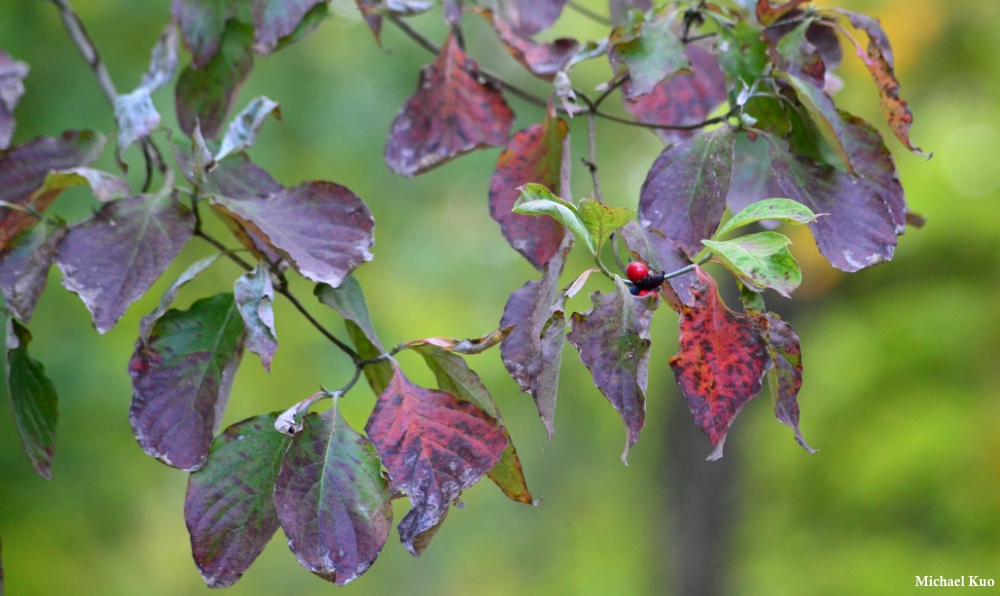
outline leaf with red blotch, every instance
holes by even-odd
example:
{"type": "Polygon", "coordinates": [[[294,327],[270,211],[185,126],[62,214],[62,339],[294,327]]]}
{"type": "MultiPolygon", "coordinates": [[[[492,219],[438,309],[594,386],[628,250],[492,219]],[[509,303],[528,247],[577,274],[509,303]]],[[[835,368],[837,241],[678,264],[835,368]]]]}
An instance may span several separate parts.
{"type": "Polygon", "coordinates": [[[669,360],[677,382],[689,405],[693,418],[715,447],[708,459],[713,460],[720,458],[727,433],[734,419],[744,405],[760,392],[762,379],[770,363],[767,346],[757,333],[756,325],[749,317],[732,312],[723,302],[714,280],[699,268],[697,272],[700,284],[695,293],[695,306],[682,305],[680,325],[680,352],[669,360]]]}
{"type": "Polygon", "coordinates": [[[0,257],[0,285],[7,307],[13,315],[24,322],[28,322],[47,282],[48,274],[59,243],[68,231],[64,225],[48,220],[44,220],[34,227],[21,233],[9,244],[6,251],[0,257]]]}
{"type": "Polygon", "coordinates": [[[421,74],[417,92],[409,98],[391,125],[385,151],[385,160],[390,170],[400,175],[411,177],[426,172],[460,155],[482,147],[501,146],[507,141],[514,114],[505,101],[500,89],[493,84],[479,80],[478,66],[459,46],[455,34],[451,33],[434,63],[424,68],[421,74]]]}
{"type": "Polygon", "coordinates": [[[8,149],[16,126],[13,112],[24,92],[23,80],[30,70],[27,64],[14,59],[0,48],[0,150],[8,149]]]}
{"type": "Polygon", "coordinates": [[[272,306],[274,291],[269,270],[264,263],[259,263],[255,270],[240,277],[235,284],[234,294],[238,309],[247,329],[246,346],[249,351],[258,355],[265,369],[270,373],[270,366],[278,346],[274,325],[274,318],[272,306]]]}
{"type": "Polygon", "coordinates": [[[219,134],[240,88],[252,69],[253,57],[251,48],[253,41],[253,29],[232,19],[226,25],[218,50],[202,67],[196,68],[194,64],[187,67],[180,76],[176,86],[175,101],[178,123],[185,134],[192,135],[196,122],[200,124],[202,134],[207,138],[216,138],[219,134]]]}
{"type": "Polygon", "coordinates": [[[757,322],[758,332],[767,345],[773,366],[768,374],[768,381],[774,404],[775,415],[778,420],[793,429],[796,442],[811,454],[816,451],[806,443],[799,428],[799,409],[797,397],[802,384],[802,362],[799,338],[793,328],[774,313],[759,313],[748,310],[748,315],[757,322]]]}
{"type": "Polygon", "coordinates": [[[8,317],[5,368],[6,389],[12,406],[17,430],[26,455],[37,473],[48,480],[52,478],[51,467],[56,439],[56,426],[58,415],[58,398],[54,386],[45,374],[43,365],[28,354],[27,347],[32,338],[28,329],[15,319],[8,317]]]}
{"type": "Polygon", "coordinates": [[[791,0],[778,6],[773,6],[769,0],[758,0],[756,6],[755,11],[759,22],[765,26],[770,25],[796,8],[810,0],[791,0]]]}
{"type": "Polygon", "coordinates": [[[639,12],[631,12],[627,24],[613,30],[608,41],[608,56],[616,71],[621,72],[623,63],[627,66],[629,80],[623,88],[623,95],[628,99],[634,99],[650,92],[662,81],[671,75],[690,72],[691,65],[685,53],[685,45],[672,30],[678,13],[674,11],[661,10],[647,16],[639,12]]]}
{"type": "Polygon", "coordinates": [[[498,17],[502,19],[509,24],[511,29],[524,37],[530,37],[552,26],[559,17],[568,1],[569,0],[505,0],[500,4],[498,17]]]}
{"type": "Polygon", "coordinates": [[[187,471],[197,470],[204,465],[212,440],[226,406],[234,377],[243,353],[244,325],[231,294],[220,294],[195,302],[188,311],[170,310],[154,324],[148,342],[139,341],[129,364],[129,372],[132,378],[133,394],[129,417],[135,436],[146,453],[170,466],[187,471]]]}
{"type": "Polygon", "coordinates": [[[520,35],[512,28],[508,22],[500,18],[494,18],[494,12],[488,9],[474,8],[475,12],[491,22],[504,45],[513,57],[532,73],[546,80],[551,81],[557,73],[564,70],[573,58],[578,54],[581,47],[580,43],[574,39],[562,38],[549,42],[535,42],[531,38],[520,35]]]}
{"type": "Polygon", "coordinates": [[[870,124],[843,111],[838,111],[841,120],[842,140],[845,149],[855,164],[857,174],[870,183],[877,185],[880,195],[885,201],[891,213],[896,233],[904,234],[908,212],[903,189],[900,183],[891,154],[878,131],[870,124]]]}
{"type": "Polygon", "coordinates": [[[493,468],[500,459],[508,443],[503,427],[479,407],[444,391],[424,389],[411,383],[397,367],[387,388],[379,397],[366,427],[367,434],[378,451],[390,475],[390,488],[406,493],[413,506],[397,527],[403,544],[415,557],[420,554],[413,541],[421,534],[438,524],[451,502],[493,468]]]}
{"type": "Polygon", "coordinates": [[[0,251],[4,250],[12,239],[38,222],[38,217],[9,205],[43,213],[65,187],[54,189],[50,192],[35,193],[43,185],[50,171],[85,166],[97,159],[104,145],[104,137],[89,131],[68,131],[58,138],[40,137],[14,147],[0,154],[0,251]]]}
{"type": "Polygon", "coordinates": [[[893,53],[888,39],[878,20],[864,15],[843,10],[836,10],[848,18],[853,28],[864,30],[869,39],[867,50],[863,49],[858,41],[842,29],[855,46],[857,54],[865,64],[879,89],[881,110],[884,118],[895,135],[911,152],[929,158],[929,154],[923,153],[921,149],[913,145],[909,137],[909,130],[913,121],[913,116],[906,101],[899,97],[900,85],[895,75],[893,53]]]}
{"type": "Polygon", "coordinates": [[[559,293],[558,284],[571,244],[567,241],[561,249],[544,267],[541,279],[529,282],[511,294],[506,303],[500,324],[502,328],[513,324],[515,328],[501,344],[500,350],[503,362],[509,373],[523,392],[530,392],[535,402],[550,439],[552,435],[562,348],[564,343],[566,322],[563,309],[563,300],[559,293]]]}
{"type": "Polygon", "coordinates": [[[110,330],[133,302],[140,299],[171,263],[194,232],[195,219],[190,210],[171,195],[163,196],[140,195],[107,203],[92,218],[73,225],[59,247],[55,260],[63,274],[63,287],[79,295],[92,314],[95,327],[101,334],[110,330]]]}
{"type": "Polygon", "coordinates": [[[542,123],[530,126],[516,133],[499,157],[489,185],[489,203],[491,217],[500,224],[502,233],[512,247],[528,259],[536,268],[541,269],[557,252],[566,235],[566,230],[558,221],[549,217],[536,217],[514,213],[512,209],[520,196],[520,187],[530,183],[541,184],[558,196],[568,190],[569,160],[569,128],[565,121],[556,117],[551,107],[542,123]]]}
{"type": "MultiPolygon", "coordinates": [[[[691,72],[682,72],[664,79],[647,94],[631,99],[625,98],[625,108],[641,122],[649,124],[681,126],[696,124],[705,120],[712,111],[727,98],[725,78],[717,60],[711,52],[690,43],[685,50],[691,65],[691,72]]],[[[655,133],[668,144],[696,134],[696,130],[653,129],[655,133]]]]}
{"type": "Polygon", "coordinates": [[[701,240],[711,237],[718,226],[725,208],[732,168],[734,133],[727,125],[715,130],[704,132],[666,148],[655,161],[640,191],[639,220],[643,227],[661,230],[683,250],[688,257],[694,257],[702,248],[701,240]]]}
{"type": "MultiPolygon", "coordinates": [[[[661,231],[654,229],[644,229],[635,221],[628,223],[621,231],[623,239],[627,247],[654,271],[671,272],[690,265],[691,261],[686,257],[681,249],[661,231]]],[[[659,291],[665,298],[672,309],[679,312],[679,302],[693,306],[692,287],[696,284],[697,278],[693,271],[681,275],[669,278],[659,291]]]]}
{"type": "Polygon", "coordinates": [[[374,220],[369,209],[361,199],[347,188],[331,182],[310,181],[268,197],[250,196],[239,198],[217,195],[212,200],[212,204],[223,208],[245,228],[251,230],[291,262],[296,271],[312,281],[338,286],[353,269],[373,258],[370,249],[374,243],[374,220]]]}
{"type": "Polygon", "coordinates": [[[248,418],[229,427],[213,441],[206,465],[190,475],[184,502],[184,517],[191,540],[193,558],[204,580],[211,589],[232,586],[258,557],[279,527],[278,515],[275,508],[274,491],[282,459],[291,441],[290,437],[274,430],[277,412],[248,418]]]}
{"type": "Polygon", "coordinates": [[[629,450],[637,441],[645,420],[645,394],[648,377],[648,365],[650,342],[649,329],[657,302],[653,297],[634,298],[620,278],[616,278],[616,289],[608,294],[592,293],[593,307],[589,312],[572,314],[572,329],[567,338],[579,351],[581,360],[591,372],[595,384],[621,416],[627,431],[626,447],[621,457],[626,465],[629,450]]]}
{"type": "Polygon", "coordinates": [[[335,401],[331,409],[321,414],[311,413],[304,418],[302,431],[296,434],[282,462],[274,493],[274,500],[282,528],[289,540],[289,547],[304,568],[337,585],[345,585],[365,572],[377,558],[388,538],[392,522],[389,484],[382,473],[379,458],[371,442],[351,428],[341,415],[335,401]]]}
{"type": "MultiPolygon", "coordinates": [[[[771,145],[771,166],[776,181],[785,196],[809,207],[813,212],[828,214],[808,224],[820,251],[834,267],[850,273],[892,259],[899,232],[891,204],[883,195],[882,187],[875,181],[851,176],[832,167],[817,165],[802,157],[792,154],[782,140],[770,135],[765,135],[771,145]]],[[[876,146],[868,150],[877,155],[879,150],[876,146]]]]}

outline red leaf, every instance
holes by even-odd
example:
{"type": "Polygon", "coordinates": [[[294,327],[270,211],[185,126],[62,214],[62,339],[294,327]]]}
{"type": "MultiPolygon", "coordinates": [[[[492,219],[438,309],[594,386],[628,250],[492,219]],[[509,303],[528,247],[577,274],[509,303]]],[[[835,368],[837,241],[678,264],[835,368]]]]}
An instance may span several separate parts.
{"type": "Polygon", "coordinates": [[[418,536],[438,524],[445,514],[450,503],[487,473],[500,459],[508,443],[502,426],[478,407],[447,392],[421,388],[411,383],[397,367],[389,385],[379,397],[366,429],[390,474],[392,488],[407,493],[413,507],[400,522],[398,528],[403,545],[417,557],[421,552],[414,543],[418,536]]]}
{"type": "Polygon", "coordinates": [[[727,432],[743,405],[759,393],[762,379],[770,363],[767,347],[758,335],[756,325],[747,316],[734,313],[723,303],[714,280],[698,268],[700,287],[694,293],[695,302],[693,306],[682,305],[679,341],[682,350],[670,360],[677,382],[689,405],[693,418],[716,448],[708,459],[720,459],[727,432]]]}
{"type": "Polygon", "coordinates": [[[700,240],[711,237],[718,226],[726,206],[725,200],[730,184],[734,139],[733,131],[727,125],[709,132],[704,132],[666,148],[654,162],[641,189],[639,207],[639,220],[643,227],[660,230],[673,241],[691,258],[703,248],[700,240]]]}
{"type": "Polygon", "coordinates": [[[499,17],[510,24],[512,30],[525,37],[529,37],[548,28],[558,19],[568,0],[506,0],[501,3],[499,17]]]}
{"type": "Polygon", "coordinates": [[[581,46],[575,39],[562,38],[549,42],[536,42],[529,38],[518,34],[504,19],[494,18],[492,10],[486,9],[473,9],[479,14],[491,22],[496,30],[500,39],[513,57],[532,73],[546,80],[551,81],[557,73],[563,70],[569,62],[578,52],[581,46]]]}
{"type": "Polygon", "coordinates": [[[626,463],[629,450],[637,441],[645,420],[645,394],[648,376],[648,363],[650,343],[649,330],[653,313],[658,304],[655,298],[634,298],[619,278],[616,284],[616,290],[607,294],[596,292],[591,296],[593,308],[586,313],[572,314],[572,330],[566,338],[579,350],[581,360],[591,372],[596,385],[621,416],[627,431],[626,446],[621,459],[626,463]]]}
{"type": "Polygon", "coordinates": [[[499,88],[490,83],[480,82],[477,64],[460,48],[454,34],[450,34],[435,62],[422,71],[417,91],[405,104],[391,126],[385,152],[386,163],[393,172],[406,176],[413,176],[427,171],[461,154],[486,146],[501,146],[507,141],[514,114],[505,101],[499,88]]]}
{"type": "Polygon", "coordinates": [[[490,215],[501,225],[502,233],[512,247],[526,257],[539,270],[557,253],[566,233],[565,227],[551,217],[535,217],[513,213],[512,209],[520,194],[519,187],[529,183],[542,184],[558,195],[564,190],[569,168],[569,131],[566,122],[554,116],[552,109],[542,123],[530,126],[516,133],[500,156],[490,181],[489,194],[490,215]]]}
{"type": "Polygon", "coordinates": [[[8,148],[14,132],[16,124],[13,116],[13,112],[24,92],[22,81],[27,75],[29,71],[28,65],[14,59],[5,52],[0,49],[0,151],[8,148]]]}
{"type": "MultiPolygon", "coordinates": [[[[625,108],[641,122],[662,125],[688,125],[702,122],[727,96],[725,78],[717,60],[712,53],[693,44],[689,44],[686,49],[687,56],[691,63],[692,72],[676,74],[663,80],[652,89],[650,93],[631,99],[625,99],[625,108]]],[[[655,133],[668,144],[696,134],[696,130],[687,131],[681,130],[654,129],[655,133]]]]}

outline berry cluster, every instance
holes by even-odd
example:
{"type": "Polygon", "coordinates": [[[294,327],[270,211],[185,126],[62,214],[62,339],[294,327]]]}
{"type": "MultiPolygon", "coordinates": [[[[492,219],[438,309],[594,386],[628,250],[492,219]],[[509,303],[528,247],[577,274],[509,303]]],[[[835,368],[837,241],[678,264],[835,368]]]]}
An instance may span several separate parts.
{"type": "Polygon", "coordinates": [[[637,261],[633,261],[626,267],[626,275],[629,280],[629,289],[631,294],[636,296],[643,297],[649,294],[655,293],[662,284],[665,278],[663,273],[658,273],[652,272],[646,264],[637,261]]]}

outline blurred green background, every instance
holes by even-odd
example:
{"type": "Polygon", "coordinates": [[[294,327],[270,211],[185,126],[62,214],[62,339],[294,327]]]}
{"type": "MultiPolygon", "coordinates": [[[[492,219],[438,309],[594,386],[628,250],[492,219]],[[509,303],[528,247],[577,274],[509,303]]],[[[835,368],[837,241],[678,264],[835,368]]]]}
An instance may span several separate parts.
{"type": "MultiPolygon", "coordinates": [[[[914,111],[913,142],[936,155],[930,162],[909,154],[889,138],[912,209],[928,217],[927,227],[903,235],[893,262],[847,277],[818,259],[808,234],[794,237],[807,280],[791,302],[768,296],[799,331],[806,365],[801,404],[803,433],[819,453],[810,456],[793,443],[791,430],[775,421],[766,394],[745,408],[730,435],[722,462],[703,461],[712,448],[688,418],[666,362],[676,350],[676,318],[664,308],[654,324],[647,425],[626,466],[619,461],[625,431],[570,347],[565,352],[555,437],[550,447],[531,401],[507,376],[495,350],[471,361],[491,388],[521,455],[538,508],[514,504],[487,481],[471,489],[420,560],[407,555],[394,535],[369,573],[341,590],[349,594],[682,594],[697,585],[731,594],[889,594],[911,590],[918,575],[1000,577],[1000,232],[1000,117],[999,4],[991,0],[846,0],[835,4],[879,16],[893,41],[903,95],[914,111]]],[[[236,106],[262,93],[281,103],[284,121],[267,123],[251,157],[287,185],[324,178],[349,186],[369,203],[377,219],[375,259],[357,272],[385,343],[434,335],[473,337],[495,328],[508,294],[537,273],[504,242],[486,207],[486,187],[499,150],[478,151],[412,181],[389,174],[381,158],[387,129],[430,57],[387,23],[380,49],[348,0],[336,0],[335,15],[307,40],[259,61],[236,106]]],[[[131,436],[127,415],[131,391],[126,369],[139,321],[184,266],[174,266],[110,333],[97,336],[79,299],[61,288],[56,270],[32,322],[32,355],[43,362],[61,394],[59,432],[53,481],[40,480],[24,458],[9,412],[0,414],[0,529],[8,594],[193,594],[207,592],[192,561],[182,513],[186,476],[145,456],[131,436]]],[[[48,2],[15,0],[0,6],[0,47],[32,67],[17,115],[17,141],[70,128],[113,129],[111,112],[48,2]]],[[[340,387],[349,376],[348,362],[279,298],[275,311],[281,345],[270,377],[248,353],[236,382],[224,424],[288,406],[323,386],[340,387]]],[[[169,11],[169,2],[77,1],[76,5],[121,92],[135,88],[169,11]]],[[[609,202],[634,206],[643,177],[662,145],[648,132],[602,122],[598,128],[601,175],[609,202]]],[[[230,594],[327,593],[334,588],[300,568],[279,534],[230,594]]],[[[465,16],[470,52],[485,65],[542,94],[545,86],[518,72],[482,22],[465,16]]],[[[879,123],[876,88],[847,47],[839,105],[879,123]]],[[[240,271],[221,262],[182,292],[179,305],[230,288],[240,271]]],[[[362,428],[374,397],[360,385],[341,403],[353,426],[362,428]]],[[[552,33],[598,38],[601,29],[569,10],[552,33]]],[[[80,217],[94,206],[83,192],[69,192],[56,205],[64,215],[80,217]]],[[[609,76],[606,64],[581,67],[577,86],[591,89],[609,76]]],[[[309,285],[294,286],[321,320],[340,332],[337,316],[311,300],[309,285]]],[[[512,98],[518,128],[540,120],[541,110],[512,98]]],[[[435,40],[444,38],[436,10],[413,22],[435,40]]],[[[418,358],[404,353],[400,362],[416,382],[431,383],[418,358]]],[[[575,156],[584,155],[585,121],[572,122],[575,156]]],[[[169,91],[156,97],[166,124],[175,125],[169,91]]],[[[210,250],[193,240],[181,256],[186,263],[210,250]]],[[[577,166],[574,196],[589,192],[589,180],[577,166]]],[[[589,265],[575,252],[566,278],[589,265]]],[[[133,154],[130,180],[136,183],[141,169],[133,154]]],[[[581,295],[569,307],[585,311],[589,300],[581,295]]],[[[396,520],[405,513],[405,502],[397,501],[396,520]]],[[[108,150],[101,165],[114,169],[108,150]]]]}

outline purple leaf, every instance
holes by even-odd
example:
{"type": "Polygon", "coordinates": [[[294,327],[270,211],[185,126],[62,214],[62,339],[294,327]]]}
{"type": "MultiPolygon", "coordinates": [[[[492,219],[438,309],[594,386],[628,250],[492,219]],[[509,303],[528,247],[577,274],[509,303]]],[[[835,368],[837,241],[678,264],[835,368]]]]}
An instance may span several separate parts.
{"type": "Polygon", "coordinates": [[[193,556],[203,578],[211,589],[232,586],[258,557],[279,527],[273,494],[282,459],[292,439],[273,429],[277,414],[271,413],[253,417],[230,426],[214,440],[205,466],[190,475],[184,505],[184,515],[192,546],[193,556]]]}
{"type": "Polygon", "coordinates": [[[60,242],[68,231],[65,227],[45,219],[33,228],[22,233],[12,241],[0,258],[0,284],[7,307],[15,317],[26,322],[30,319],[36,304],[46,285],[49,270],[60,242]]]}
{"type": "Polygon", "coordinates": [[[507,142],[513,115],[499,88],[490,83],[480,82],[477,64],[460,48],[454,34],[450,34],[435,62],[422,71],[417,92],[409,98],[392,124],[385,150],[385,160],[391,171],[404,176],[413,176],[427,171],[457,156],[481,147],[500,146],[507,142]]]}
{"type": "Polygon", "coordinates": [[[184,42],[192,56],[192,64],[195,69],[203,69],[220,49],[227,21],[235,15],[237,8],[236,0],[172,0],[171,11],[175,22],[180,30],[184,42]]]}
{"type": "Polygon", "coordinates": [[[890,209],[896,232],[901,235],[905,232],[907,208],[903,189],[900,183],[892,157],[881,136],[873,126],[861,119],[841,111],[839,115],[841,119],[842,141],[845,149],[855,164],[856,174],[877,186],[880,196],[886,201],[886,205],[890,209]]]}
{"type": "Polygon", "coordinates": [[[508,23],[513,31],[524,37],[529,37],[550,27],[559,17],[568,1],[569,0],[506,0],[501,3],[498,16],[508,23]]]}
{"type": "Polygon", "coordinates": [[[280,40],[294,33],[307,14],[318,4],[325,0],[255,0],[253,4],[255,35],[254,49],[263,56],[272,52],[279,44],[280,40]]]}
{"type": "Polygon", "coordinates": [[[710,237],[718,226],[725,208],[732,168],[734,136],[729,126],[724,126],[681,141],[665,149],[656,160],[649,172],[640,192],[639,221],[644,228],[658,229],[677,244],[692,259],[702,248],[701,240],[710,237]]]}
{"type": "Polygon", "coordinates": [[[529,282],[511,294],[505,306],[500,326],[517,325],[501,345],[501,355],[505,366],[522,391],[530,392],[535,402],[550,439],[552,435],[562,348],[565,338],[565,317],[562,311],[563,303],[558,284],[571,244],[566,241],[559,252],[545,264],[541,279],[529,282]]]}
{"type": "Polygon", "coordinates": [[[220,294],[195,302],[188,311],[170,310],[154,324],[148,343],[139,342],[129,364],[129,372],[132,377],[133,395],[129,418],[136,438],[147,454],[175,468],[190,471],[199,469],[204,465],[212,440],[227,403],[234,376],[243,352],[244,325],[231,294],[220,294]]]}
{"type": "Polygon", "coordinates": [[[29,71],[28,65],[14,59],[5,52],[0,49],[0,150],[8,149],[16,126],[13,114],[15,108],[24,93],[23,80],[27,75],[29,71]]]}
{"type": "Polygon", "coordinates": [[[247,329],[246,347],[250,351],[258,355],[265,369],[270,373],[270,365],[278,346],[275,332],[272,305],[274,294],[270,273],[266,265],[260,262],[254,271],[241,276],[236,282],[234,294],[237,306],[247,329]]]}
{"type": "Polygon", "coordinates": [[[330,182],[310,181],[268,197],[251,196],[239,198],[218,195],[213,200],[213,204],[223,208],[245,228],[251,230],[289,260],[301,275],[314,281],[338,286],[348,274],[361,264],[372,259],[370,249],[374,243],[374,220],[366,204],[347,188],[330,182]]]}
{"type": "Polygon", "coordinates": [[[769,383],[774,402],[775,417],[794,430],[796,442],[811,454],[816,451],[806,443],[799,428],[799,409],[797,397],[802,384],[802,362],[799,338],[793,328],[774,313],[766,313],[762,314],[750,312],[750,316],[756,319],[760,334],[768,347],[773,366],[769,373],[769,383]]]}
{"type": "Polygon", "coordinates": [[[379,458],[368,439],[354,431],[341,416],[335,402],[332,408],[322,414],[309,413],[303,421],[303,430],[295,436],[282,463],[275,490],[274,497],[281,525],[289,541],[289,547],[302,566],[324,579],[343,585],[363,574],[377,558],[389,535],[392,519],[389,485],[382,473],[379,458]]]}
{"type": "Polygon", "coordinates": [[[462,6],[462,0],[442,0],[444,17],[446,22],[451,25],[458,24],[461,19],[463,7],[462,6]]]}
{"type": "Polygon", "coordinates": [[[55,447],[58,397],[51,381],[46,377],[43,365],[28,354],[27,347],[31,339],[30,331],[14,319],[9,317],[7,327],[5,379],[13,410],[15,424],[26,455],[37,473],[48,480],[52,477],[51,465],[55,447]]]}
{"type": "Polygon", "coordinates": [[[586,313],[573,313],[572,318],[572,329],[567,338],[579,351],[581,360],[591,372],[595,384],[621,416],[627,431],[626,446],[621,459],[626,463],[629,450],[637,441],[645,420],[645,393],[647,384],[650,341],[649,329],[657,302],[655,298],[647,297],[641,298],[633,297],[619,278],[615,290],[607,294],[592,293],[593,308],[586,313]]]}
{"type": "Polygon", "coordinates": [[[94,217],[74,225],[60,245],[55,259],[63,274],[63,286],[79,295],[93,316],[94,325],[101,334],[110,330],[126,311],[129,305],[140,298],[169,266],[193,233],[195,220],[189,209],[172,196],[139,195],[105,204],[94,217]]]}
{"type": "Polygon", "coordinates": [[[366,430],[390,475],[392,489],[404,492],[412,502],[412,508],[400,522],[398,528],[403,545],[416,557],[427,543],[417,541],[420,535],[441,523],[450,503],[492,469],[508,444],[502,425],[474,404],[460,400],[451,393],[421,388],[413,384],[396,368],[393,378],[384,392],[380,394],[366,430]]]}
{"type": "Polygon", "coordinates": [[[217,138],[239,90],[253,66],[252,45],[252,29],[233,20],[227,24],[219,48],[204,65],[197,67],[195,63],[185,69],[177,82],[175,99],[178,122],[185,134],[192,135],[196,123],[200,123],[201,132],[207,138],[217,138]]]}
{"type": "Polygon", "coordinates": [[[782,197],[783,193],[775,181],[770,167],[769,144],[765,141],[761,141],[759,135],[751,133],[738,133],[735,140],[732,177],[727,198],[727,205],[733,213],[737,213],[752,204],[770,198],[782,197]]]}
{"type": "Polygon", "coordinates": [[[487,9],[473,9],[479,14],[491,22],[496,30],[500,39],[513,57],[532,73],[546,80],[551,81],[557,73],[564,70],[569,63],[578,53],[581,47],[580,43],[573,39],[563,38],[557,39],[551,42],[536,42],[529,38],[519,35],[504,19],[494,18],[492,11],[487,9]]]}

